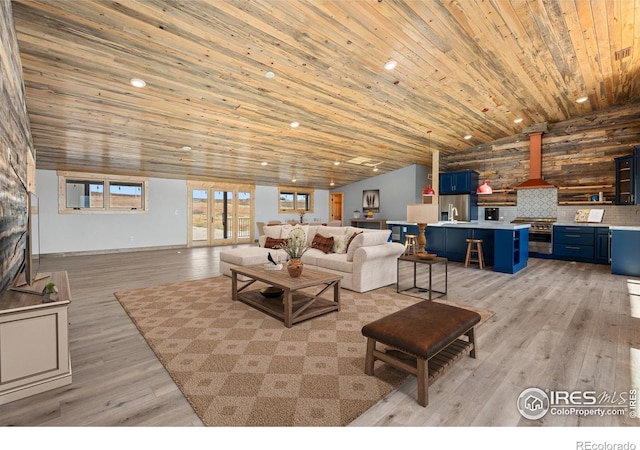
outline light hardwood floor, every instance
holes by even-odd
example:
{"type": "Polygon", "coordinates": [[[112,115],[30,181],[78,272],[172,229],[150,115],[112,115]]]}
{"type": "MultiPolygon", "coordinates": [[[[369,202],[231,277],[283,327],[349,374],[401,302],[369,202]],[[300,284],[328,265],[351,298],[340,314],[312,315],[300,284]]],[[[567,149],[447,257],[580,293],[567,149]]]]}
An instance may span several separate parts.
{"type": "MultiPolygon", "coordinates": [[[[537,421],[522,419],[515,406],[518,395],[527,387],[555,390],[590,390],[612,394],[638,387],[640,356],[639,298],[640,280],[611,275],[609,266],[531,259],[528,268],[514,276],[449,263],[449,300],[493,310],[497,314],[478,329],[479,359],[463,358],[430,388],[428,408],[417,406],[415,377],[411,377],[397,390],[353,422],[353,426],[532,426],[538,425],[587,426],[638,425],[638,421],[625,416],[586,417],[548,415],[537,421]],[[631,303],[637,303],[633,318],[631,303]]],[[[70,344],[73,372],[73,384],[0,407],[0,425],[41,426],[198,426],[202,424],[113,295],[114,291],[219,275],[219,252],[226,247],[160,250],[85,256],[43,257],[40,271],[68,270],[73,298],[70,313],[70,344]]]]}

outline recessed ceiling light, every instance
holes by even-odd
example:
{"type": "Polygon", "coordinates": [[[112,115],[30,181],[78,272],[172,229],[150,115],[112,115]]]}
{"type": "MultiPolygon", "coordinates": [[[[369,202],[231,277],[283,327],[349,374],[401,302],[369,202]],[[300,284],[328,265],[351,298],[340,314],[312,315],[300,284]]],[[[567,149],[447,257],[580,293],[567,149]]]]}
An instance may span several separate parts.
{"type": "Polygon", "coordinates": [[[291,182],[295,183],[297,181],[296,178],[292,178],[291,182]]]}
{"type": "Polygon", "coordinates": [[[290,125],[292,128],[295,128],[299,126],[299,122],[295,121],[293,122],[291,122],[290,125]]]}
{"type": "Polygon", "coordinates": [[[137,78],[133,78],[130,80],[130,84],[135,87],[141,88],[146,86],[146,82],[144,80],[137,78]]]}
{"type": "Polygon", "coordinates": [[[182,150],[186,151],[190,151],[192,148],[190,146],[186,146],[186,145],[182,147],[182,150]]]}
{"type": "Polygon", "coordinates": [[[336,166],[340,165],[340,161],[335,161],[334,164],[336,166]]]}
{"type": "Polygon", "coordinates": [[[523,118],[517,118],[512,121],[517,124],[522,122],[523,120],[523,118]]]}
{"type": "Polygon", "coordinates": [[[468,140],[472,138],[472,135],[470,134],[468,134],[463,137],[465,138],[463,139],[468,140]]]}
{"type": "Polygon", "coordinates": [[[330,186],[334,186],[335,184],[333,180],[330,182],[330,186]]]}
{"type": "Polygon", "coordinates": [[[577,104],[578,103],[583,103],[587,101],[588,100],[588,96],[583,96],[576,99],[577,104]]]}
{"type": "Polygon", "coordinates": [[[273,78],[275,75],[275,73],[271,71],[268,71],[265,73],[265,77],[268,78],[273,78]]]}
{"type": "Polygon", "coordinates": [[[378,167],[376,166],[374,166],[373,171],[376,172],[378,171],[378,167]]]}
{"type": "Polygon", "coordinates": [[[267,166],[268,164],[268,162],[264,161],[262,162],[261,163],[262,166],[267,166]]]}
{"type": "Polygon", "coordinates": [[[392,70],[397,67],[397,62],[393,60],[391,60],[386,63],[385,62],[384,68],[387,70],[392,70]]]}

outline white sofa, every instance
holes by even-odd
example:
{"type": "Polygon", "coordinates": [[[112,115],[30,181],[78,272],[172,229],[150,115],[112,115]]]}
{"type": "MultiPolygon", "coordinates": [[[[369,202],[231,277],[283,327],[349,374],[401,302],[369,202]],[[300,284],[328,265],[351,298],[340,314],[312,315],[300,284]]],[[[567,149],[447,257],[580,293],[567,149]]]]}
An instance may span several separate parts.
{"type": "MultiPolygon", "coordinates": [[[[388,242],[391,230],[379,230],[348,227],[331,227],[319,225],[296,226],[304,229],[310,247],[316,234],[326,237],[334,237],[334,247],[327,253],[315,248],[308,248],[302,258],[305,267],[326,271],[343,275],[341,287],[358,292],[364,292],[395,283],[397,279],[397,258],[405,251],[402,244],[388,242]],[[346,250],[346,245],[349,239],[355,233],[359,233],[352,240],[346,250]]],[[[264,247],[268,238],[287,238],[294,226],[290,225],[264,226],[265,235],[259,237],[259,247],[248,247],[225,250],[220,253],[220,268],[224,275],[231,276],[231,268],[242,266],[267,263],[268,252],[275,259],[286,261],[287,255],[283,250],[264,247]]]]}

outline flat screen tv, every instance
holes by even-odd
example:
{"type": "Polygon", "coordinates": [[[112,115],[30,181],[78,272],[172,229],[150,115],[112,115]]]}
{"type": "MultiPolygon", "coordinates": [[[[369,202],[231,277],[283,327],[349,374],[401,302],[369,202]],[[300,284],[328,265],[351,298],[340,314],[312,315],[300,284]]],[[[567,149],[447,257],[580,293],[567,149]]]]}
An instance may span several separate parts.
{"type": "Polygon", "coordinates": [[[42,287],[38,282],[48,277],[49,274],[38,274],[40,258],[39,243],[39,200],[36,194],[32,192],[28,192],[27,201],[27,223],[26,238],[22,268],[14,285],[13,289],[18,291],[38,294],[42,294],[42,287]]]}

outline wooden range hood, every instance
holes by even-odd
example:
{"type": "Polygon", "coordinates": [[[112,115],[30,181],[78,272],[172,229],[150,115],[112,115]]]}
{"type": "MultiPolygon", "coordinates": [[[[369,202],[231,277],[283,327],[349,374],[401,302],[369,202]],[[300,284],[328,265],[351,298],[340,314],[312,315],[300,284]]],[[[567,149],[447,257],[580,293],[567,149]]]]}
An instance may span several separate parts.
{"type": "Polygon", "coordinates": [[[515,189],[540,188],[553,188],[555,186],[542,179],[541,173],[542,153],[542,135],[547,129],[547,122],[523,129],[523,131],[529,134],[530,142],[530,175],[528,180],[516,186],[515,189]]]}

